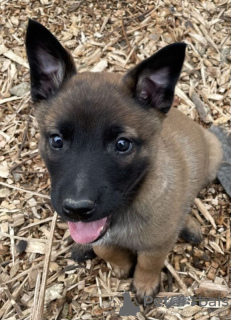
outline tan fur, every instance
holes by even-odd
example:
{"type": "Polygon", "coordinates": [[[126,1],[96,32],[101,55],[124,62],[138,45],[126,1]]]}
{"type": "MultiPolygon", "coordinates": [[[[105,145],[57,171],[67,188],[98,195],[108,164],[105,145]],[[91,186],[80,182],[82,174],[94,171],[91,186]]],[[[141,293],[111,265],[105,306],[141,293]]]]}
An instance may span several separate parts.
{"type": "MultiPolygon", "coordinates": [[[[214,179],[222,158],[222,147],[216,136],[207,131],[176,109],[172,108],[166,117],[156,110],[150,110],[149,114],[141,108],[126,104],[126,87],[122,84],[120,75],[108,74],[95,74],[83,73],[70,79],[68,86],[63,88],[58,97],[53,99],[52,105],[44,103],[37,110],[37,116],[41,131],[55,128],[57,121],[63,118],[63,112],[69,112],[75,98],[75,87],[84,83],[91,88],[91,100],[98,103],[94,113],[101,115],[101,107],[105,109],[105,105],[112,106],[114,99],[117,104],[116,112],[112,109],[108,111],[108,117],[116,119],[122,117],[125,122],[127,134],[132,136],[137,135],[146,141],[146,147],[141,150],[140,157],[149,157],[151,164],[148,174],[131,206],[121,218],[116,229],[107,232],[102,239],[97,241],[94,245],[94,251],[102,258],[111,263],[115,270],[116,275],[122,277],[128,276],[133,263],[132,252],[137,252],[138,260],[134,275],[134,287],[137,293],[137,298],[140,302],[146,294],[157,293],[161,269],[165,259],[178,237],[180,232],[186,234],[185,239],[194,239],[195,243],[201,241],[201,233],[193,220],[187,216],[191,203],[201,189],[214,179]],[[121,90],[121,98],[112,92],[115,86],[121,90]],[[113,86],[109,89],[103,90],[109,86],[113,86]]],[[[85,97],[87,93],[83,92],[83,96],[78,96],[79,102],[86,109],[85,97]]],[[[91,129],[98,121],[87,124],[91,129]]],[[[133,154],[127,158],[127,162],[132,161],[133,154]]],[[[41,142],[41,149],[44,149],[42,137],[41,142]]]]}
{"type": "Polygon", "coordinates": [[[164,262],[167,253],[164,249],[163,251],[159,251],[154,253],[148,252],[139,252],[138,255],[137,263],[134,275],[132,289],[136,294],[136,298],[140,304],[143,300],[144,296],[152,296],[157,294],[159,290],[160,284],[160,273],[163,266],[164,262]]]}
{"type": "MultiPolygon", "coordinates": [[[[147,216],[151,217],[148,224],[142,230],[142,225],[137,230],[136,236],[140,239],[136,248],[132,248],[132,241],[129,240],[129,234],[127,246],[131,243],[131,248],[138,251],[138,262],[135,271],[133,285],[137,294],[137,300],[142,301],[144,295],[157,294],[160,275],[160,271],[163,266],[167,254],[171,249],[177,238],[180,231],[185,228],[194,236],[200,239],[201,233],[192,217],[187,216],[191,202],[200,190],[204,186],[215,178],[220,163],[222,158],[222,148],[220,143],[216,137],[188,118],[182,113],[176,109],[171,109],[167,117],[163,122],[163,126],[160,135],[155,135],[152,142],[158,149],[155,162],[132,207],[136,211],[142,212],[143,217],[147,216]],[[171,167],[168,165],[171,161],[171,167]]],[[[108,247],[106,260],[110,262],[109,253],[110,247],[108,247]]],[[[121,259],[116,266],[122,265],[124,257],[121,257],[121,259]]],[[[95,253],[98,247],[94,246],[95,253]]],[[[104,258],[103,253],[100,257],[104,258]]]]}
{"type": "MultiPolygon", "coordinates": [[[[110,262],[114,268],[117,277],[128,277],[136,258],[133,286],[137,299],[141,302],[145,295],[155,295],[159,289],[160,273],[167,255],[180,234],[186,239],[198,244],[202,238],[199,227],[193,218],[189,216],[190,206],[199,191],[214,179],[222,159],[222,147],[216,136],[201,127],[175,108],[169,109],[173,99],[174,88],[179,77],[185,54],[185,43],[176,43],[164,48],[132,69],[123,77],[117,74],[103,73],[77,73],[72,57],[45,28],[35,21],[30,20],[26,40],[27,53],[31,70],[31,96],[36,103],[36,115],[41,133],[40,150],[51,175],[52,189],[52,204],[61,217],[69,221],[97,221],[107,217],[108,224],[99,236],[93,239],[93,249],[98,256],[110,262]],[[93,208],[67,207],[65,203],[69,196],[75,199],[80,196],[94,204],[93,208]],[[116,137],[109,138],[119,126],[118,134],[132,147],[125,150],[118,148],[116,137]],[[58,136],[62,146],[54,144],[54,135],[58,136]]],[[[88,245],[79,250],[81,259],[95,255],[88,245]]]]}
{"type": "Polygon", "coordinates": [[[113,246],[107,247],[109,246],[95,246],[94,250],[97,256],[106,260],[106,261],[110,261],[111,264],[114,270],[113,271],[117,278],[126,278],[129,276],[130,272],[135,260],[135,255],[130,251],[126,249],[113,246]]]}

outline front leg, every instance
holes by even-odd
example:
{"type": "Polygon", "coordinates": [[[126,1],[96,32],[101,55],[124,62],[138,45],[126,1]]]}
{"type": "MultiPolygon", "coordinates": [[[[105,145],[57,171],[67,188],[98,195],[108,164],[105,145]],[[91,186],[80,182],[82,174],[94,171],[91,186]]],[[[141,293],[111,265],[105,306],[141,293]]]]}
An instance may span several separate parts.
{"type": "Polygon", "coordinates": [[[94,251],[96,255],[105,260],[111,264],[115,275],[118,278],[127,278],[129,277],[135,262],[135,256],[130,250],[116,246],[93,246],[94,251]]]}
{"type": "Polygon", "coordinates": [[[160,288],[160,281],[161,269],[163,268],[165,260],[167,253],[166,251],[153,253],[154,252],[147,252],[146,251],[138,253],[137,264],[135,270],[133,282],[131,288],[132,291],[136,293],[136,298],[138,303],[143,303],[144,297],[147,296],[155,296],[159,292],[160,288]]]}

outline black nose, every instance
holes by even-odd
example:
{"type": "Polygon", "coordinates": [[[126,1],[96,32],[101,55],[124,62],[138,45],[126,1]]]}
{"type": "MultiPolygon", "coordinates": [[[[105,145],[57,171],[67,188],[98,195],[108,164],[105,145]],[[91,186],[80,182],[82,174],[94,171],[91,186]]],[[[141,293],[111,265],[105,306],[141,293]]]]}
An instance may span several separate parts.
{"type": "Polygon", "coordinates": [[[64,214],[67,218],[76,219],[84,219],[88,218],[92,215],[95,204],[93,201],[87,199],[77,200],[69,199],[65,199],[63,203],[63,210],[64,214]]]}

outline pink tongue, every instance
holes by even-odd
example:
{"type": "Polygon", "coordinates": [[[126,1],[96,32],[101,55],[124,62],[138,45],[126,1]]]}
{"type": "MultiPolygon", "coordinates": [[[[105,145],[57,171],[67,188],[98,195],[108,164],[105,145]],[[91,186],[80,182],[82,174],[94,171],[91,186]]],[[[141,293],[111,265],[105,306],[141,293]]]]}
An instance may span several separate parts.
{"type": "Polygon", "coordinates": [[[106,223],[107,219],[107,217],[106,217],[99,220],[91,222],[85,222],[87,223],[81,222],[68,222],[69,227],[71,236],[74,241],[78,243],[84,244],[87,243],[92,242],[98,238],[104,227],[106,223]]]}

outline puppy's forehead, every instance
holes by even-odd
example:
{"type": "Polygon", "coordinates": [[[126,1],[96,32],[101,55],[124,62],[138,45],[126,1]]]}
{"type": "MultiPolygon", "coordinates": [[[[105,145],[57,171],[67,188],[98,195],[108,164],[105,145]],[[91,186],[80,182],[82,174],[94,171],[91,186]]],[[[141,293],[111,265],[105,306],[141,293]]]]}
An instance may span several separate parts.
{"type": "Polygon", "coordinates": [[[70,119],[82,125],[84,125],[87,120],[87,123],[92,125],[104,119],[112,122],[120,118],[120,120],[126,122],[132,118],[132,108],[129,103],[120,80],[120,76],[113,74],[82,73],[75,76],[69,80],[58,94],[51,102],[49,107],[47,120],[58,122],[62,119],[70,119]]]}
{"type": "MultiPolygon", "coordinates": [[[[83,74],[78,74],[70,80],[64,88],[59,98],[63,99],[63,103],[70,105],[70,108],[74,107],[74,111],[78,113],[85,111],[90,111],[90,113],[99,113],[106,112],[110,109],[114,110],[125,103],[124,87],[123,87],[120,75],[107,73],[103,74],[99,73],[81,73],[83,74]]],[[[127,107],[129,108],[129,104],[127,107]]]]}
{"type": "Polygon", "coordinates": [[[70,127],[80,128],[86,131],[94,131],[96,127],[107,128],[111,126],[117,126],[124,127],[125,131],[129,131],[133,135],[147,131],[147,126],[152,125],[152,121],[148,112],[137,105],[129,94],[121,79],[121,75],[109,73],[80,73],[70,79],[65,85],[59,93],[47,106],[47,110],[45,122],[46,129],[58,129],[58,125],[61,124],[68,128],[70,123],[70,127]]]}
{"type": "Polygon", "coordinates": [[[70,79],[64,86],[53,100],[54,107],[57,107],[58,104],[60,109],[68,109],[69,113],[73,108],[72,112],[81,113],[83,110],[92,112],[107,111],[106,105],[108,108],[115,103],[119,103],[123,100],[120,96],[121,92],[121,86],[118,78],[113,75],[91,73],[80,73],[70,79]]]}

